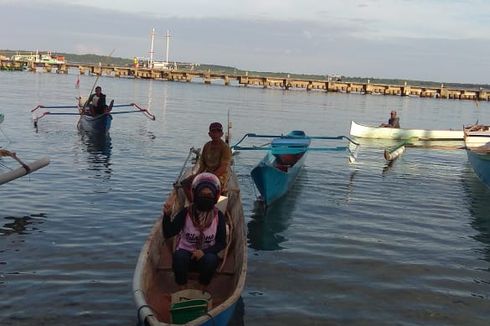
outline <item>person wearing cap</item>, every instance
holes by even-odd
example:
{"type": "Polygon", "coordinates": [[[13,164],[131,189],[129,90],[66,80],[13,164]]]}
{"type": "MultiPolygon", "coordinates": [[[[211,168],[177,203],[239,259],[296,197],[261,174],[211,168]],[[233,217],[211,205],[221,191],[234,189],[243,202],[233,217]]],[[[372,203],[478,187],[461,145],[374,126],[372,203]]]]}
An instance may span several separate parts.
{"type": "Polygon", "coordinates": [[[400,128],[399,119],[397,116],[397,112],[395,111],[391,111],[390,114],[390,119],[389,119],[387,124],[384,123],[380,125],[380,127],[395,128],[400,128]]]}
{"type": "Polygon", "coordinates": [[[208,134],[211,140],[205,144],[202,150],[199,163],[199,168],[198,173],[205,172],[210,172],[216,175],[220,180],[222,189],[224,188],[228,180],[229,174],[229,168],[232,158],[232,153],[228,145],[221,139],[223,136],[223,128],[220,122],[214,122],[210,124],[208,134]]]}
{"type": "Polygon", "coordinates": [[[215,206],[220,196],[221,186],[219,179],[213,174],[205,172],[196,176],[192,183],[192,193],[191,204],[183,209],[172,219],[171,202],[164,202],[162,228],[164,237],[169,238],[179,234],[173,258],[172,266],[174,273],[175,281],[181,290],[187,288],[188,272],[194,270],[199,271],[199,286],[202,291],[206,290],[218,266],[218,253],[226,247],[226,228],[224,214],[215,206]]]}

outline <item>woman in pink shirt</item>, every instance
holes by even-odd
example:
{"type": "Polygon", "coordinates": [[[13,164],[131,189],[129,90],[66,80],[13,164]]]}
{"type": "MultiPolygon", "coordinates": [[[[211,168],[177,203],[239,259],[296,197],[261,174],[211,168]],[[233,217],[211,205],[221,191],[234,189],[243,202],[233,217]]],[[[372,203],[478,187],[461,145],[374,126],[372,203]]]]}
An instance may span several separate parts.
{"type": "Polygon", "coordinates": [[[177,246],[173,256],[173,268],[176,282],[181,289],[185,289],[187,284],[187,276],[189,271],[194,270],[198,271],[200,288],[204,291],[209,284],[218,265],[218,253],[226,247],[226,238],[225,219],[223,213],[215,206],[220,196],[221,187],[219,179],[212,173],[205,172],[196,176],[192,183],[192,202],[190,206],[183,209],[171,220],[170,207],[169,203],[164,203],[164,212],[162,225],[164,237],[169,238],[178,234],[177,246]]]}

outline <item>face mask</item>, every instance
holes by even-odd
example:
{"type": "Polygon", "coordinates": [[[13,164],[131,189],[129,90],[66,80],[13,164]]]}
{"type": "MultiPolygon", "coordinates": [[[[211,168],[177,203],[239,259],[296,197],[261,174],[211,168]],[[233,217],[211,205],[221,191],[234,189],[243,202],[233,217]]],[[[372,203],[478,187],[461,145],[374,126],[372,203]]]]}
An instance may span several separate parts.
{"type": "Polygon", "coordinates": [[[197,197],[194,202],[196,206],[196,208],[200,211],[209,211],[214,207],[215,201],[213,198],[205,197],[197,197]]]}

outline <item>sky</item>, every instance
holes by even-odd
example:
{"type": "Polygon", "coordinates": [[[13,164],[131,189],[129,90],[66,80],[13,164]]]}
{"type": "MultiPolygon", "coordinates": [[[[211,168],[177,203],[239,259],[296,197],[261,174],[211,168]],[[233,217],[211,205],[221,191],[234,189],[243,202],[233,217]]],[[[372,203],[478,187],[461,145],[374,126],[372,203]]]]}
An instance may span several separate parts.
{"type": "Polygon", "coordinates": [[[165,54],[165,31],[171,31],[169,61],[224,65],[246,70],[314,74],[332,74],[352,77],[387,78],[462,83],[490,84],[490,0],[179,0],[110,0],[0,0],[0,49],[43,50],[81,54],[89,53],[108,55],[114,50],[113,57],[149,57],[151,29],[155,28],[155,58],[163,61],[165,54]]]}

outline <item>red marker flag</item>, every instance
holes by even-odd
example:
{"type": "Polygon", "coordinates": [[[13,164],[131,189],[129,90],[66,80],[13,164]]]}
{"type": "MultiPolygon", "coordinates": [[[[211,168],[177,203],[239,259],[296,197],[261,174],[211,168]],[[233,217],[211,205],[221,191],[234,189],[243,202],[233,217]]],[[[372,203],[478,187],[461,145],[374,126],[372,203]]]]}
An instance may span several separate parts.
{"type": "Polygon", "coordinates": [[[75,88],[79,88],[80,84],[80,80],[78,75],[75,86],[75,88]]]}

